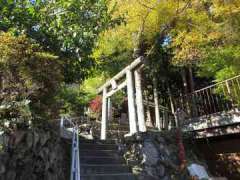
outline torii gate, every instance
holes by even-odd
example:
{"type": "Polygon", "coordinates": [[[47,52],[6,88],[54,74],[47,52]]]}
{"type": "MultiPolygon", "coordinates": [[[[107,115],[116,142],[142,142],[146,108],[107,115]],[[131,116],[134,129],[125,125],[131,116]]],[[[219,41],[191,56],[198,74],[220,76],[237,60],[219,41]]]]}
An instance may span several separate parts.
{"type": "MultiPolygon", "coordinates": [[[[128,106],[129,121],[130,131],[128,135],[132,135],[138,132],[146,132],[147,128],[146,129],[144,110],[144,104],[142,92],[141,74],[140,71],[144,65],[144,57],[140,57],[136,59],[130,64],[126,67],[111,79],[109,80],[102,86],[98,89],[98,93],[102,93],[102,108],[101,131],[101,139],[104,140],[106,139],[106,128],[107,124],[108,114],[110,110],[110,98],[113,94],[127,86],[128,106]],[[121,78],[124,80],[120,82],[121,78]],[[134,82],[135,79],[135,84],[134,82]]],[[[155,107],[156,125],[160,130],[160,122],[159,107],[157,91],[154,89],[154,101],[155,107]]]]}

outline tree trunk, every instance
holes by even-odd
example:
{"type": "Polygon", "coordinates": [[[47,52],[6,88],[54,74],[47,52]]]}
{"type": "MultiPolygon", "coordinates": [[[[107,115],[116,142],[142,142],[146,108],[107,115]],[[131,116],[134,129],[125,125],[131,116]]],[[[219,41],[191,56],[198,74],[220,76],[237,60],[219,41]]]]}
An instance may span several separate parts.
{"type": "Polygon", "coordinates": [[[189,76],[189,82],[190,92],[194,92],[195,88],[194,85],[195,87],[194,83],[195,85],[193,77],[192,66],[190,65],[188,66],[189,76]]]}
{"type": "Polygon", "coordinates": [[[155,77],[153,80],[153,92],[154,96],[155,112],[156,126],[160,131],[161,129],[161,122],[160,118],[159,105],[158,95],[157,86],[157,81],[155,77]]]}
{"type": "Polygon", "coordinates": [[[3,87],[3,76],[1,72],[0,73],[0,93],[2,91],[3,87]]]}
{"type": "Polygon", "coordinates": [[[186,71],[184,67],[181,69],[181,75],[183,83],[184,93],[185,94],[189,93],[188,92],[187,80],[186,75],[186,71]]]}
{"type": "Polygon", "coordinates": [[[186,113],[186,110],[188,114],[191,114],[190,104],[189,103],[188,88],[186,74],[186,69],[184,68],[182,68],[181,74],[183,82],[184,89],[184,93],[182,97],[182,101],[184,109],[181,110],[184,110],[186,113]]]}

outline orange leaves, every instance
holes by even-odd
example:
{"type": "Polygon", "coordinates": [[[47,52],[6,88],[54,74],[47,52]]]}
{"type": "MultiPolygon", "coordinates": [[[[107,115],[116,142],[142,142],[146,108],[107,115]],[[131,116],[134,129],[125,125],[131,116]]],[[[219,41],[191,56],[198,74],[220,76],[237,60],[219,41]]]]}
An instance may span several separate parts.
{"type": "Polygon", "coordinates": [[[97,97],[90,102],[90,107],[91,111],[93,111],[95,113],[100,113],[102,105],[102,100],[101,96],[95,96],[97,97]]]}

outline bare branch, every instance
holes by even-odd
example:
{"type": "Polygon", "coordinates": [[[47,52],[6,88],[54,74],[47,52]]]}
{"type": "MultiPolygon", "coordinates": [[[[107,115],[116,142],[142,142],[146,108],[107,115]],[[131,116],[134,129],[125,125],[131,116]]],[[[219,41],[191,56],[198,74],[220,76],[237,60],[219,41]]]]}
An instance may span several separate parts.
{"type": "Polygon", "coordinates": [[[153,7],[151,7],[141,2],[141,0],[137,0],[138,3],[142,6],[148,9],[155,10],[157,9],[153,7]]]}
{"type": "Polygon", "coordinates": [[[181,10],[178,9],[176,12],[176,15],[178,15],[182,13],[188,8],[191,3],[191,0],[189,0],[181,10]]]}

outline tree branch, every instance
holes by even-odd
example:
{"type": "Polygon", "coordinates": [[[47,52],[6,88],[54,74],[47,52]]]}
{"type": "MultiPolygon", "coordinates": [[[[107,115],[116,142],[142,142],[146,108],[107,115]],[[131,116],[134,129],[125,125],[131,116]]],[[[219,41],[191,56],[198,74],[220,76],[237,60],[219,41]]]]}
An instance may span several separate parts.
{"type": "Polygon", "coordinates": [[[148,9],[155,10],[156,10],[156,8],[148,6],[141,2],[141,0],[137,0],[138,3],[142,6],[148,9]]]}
{"type": "Polygon", "coordinates": [[[191,0],[188,0],[188,1],[183,8],[180,9],[182,10],[177,9],[176,14],[169,23],[165,24],[164,28],[163,28],[159,34],[160,34],[158,39],[157,40],[156,39],[154,43],[148,52],[146,58],[150,56],[154,50],[156,46],[159,41],[159,39],[163,39],[164,37],[170,29],[174,27],[176,23],[177,19],[179,16],[180,15],[188,8],[191,2],[191,0]]]}

